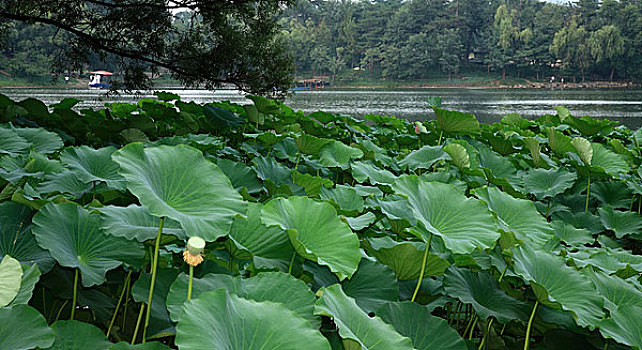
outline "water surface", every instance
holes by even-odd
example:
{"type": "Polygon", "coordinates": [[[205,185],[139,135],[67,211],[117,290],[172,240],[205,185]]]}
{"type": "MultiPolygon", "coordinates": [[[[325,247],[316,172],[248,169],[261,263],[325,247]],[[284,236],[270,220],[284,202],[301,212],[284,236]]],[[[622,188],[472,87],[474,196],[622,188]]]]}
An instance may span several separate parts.
{"type": "MultiPolygon", "coordinates": [[[[527,118],[534,118],[547,114],[555,114],[553,107],[558,105],[567,106],[574,116],[589,115],[596,118],[606,118],[618,121],[634,130],[642,126],[642,90],[560,90],[538,89],[456,89],[388,90],[383,89],[367,90],[346,90],[298,91],[286,99],[285,103],[297,110],[301,110],[307,113],[321,110],[329,112],[362,116],[370,113],[395,116],[411,120],[429,120],[434,116],[427,106],[426,99],[431,96],[442,96],[444,107],[475,114],[481,122],[491,123],[500,120],[503,115],[510,113],[517,113],[527,118]]],[[[5,94],[15,100],[20,100],[30,97],[37,98],[48,104],[56,103],[64,98],[73,97],[83,101],[77,106],[81,108],[91,107],[98,108],[109,102],[132,102],[142,97],[151,97],[151,95],[135,95],[131,94],[107,95],[102,90],[45,88],[15,88],[13,89],[0,89],[0,93],[5,94]]],[[[164,90],[179,94],[183,101],[194,101],[198,103],[227,100],[237,103],[245,104],[250,102],[242,93],[232,90],[209,91],[205,90],[164,90]]]]}

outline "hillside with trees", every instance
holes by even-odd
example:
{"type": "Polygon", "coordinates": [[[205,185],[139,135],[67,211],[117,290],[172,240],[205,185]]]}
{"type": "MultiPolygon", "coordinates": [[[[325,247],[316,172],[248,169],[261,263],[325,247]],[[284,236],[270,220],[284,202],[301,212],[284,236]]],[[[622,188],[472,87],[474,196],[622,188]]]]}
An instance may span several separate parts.
{"type": "Polygon", "coordinates": [[[298,75],[327,75],[330,80],[340,79],[346,81],[363,78],[395,80],[423,79],[439,77],[448,79],[461,74],[490,74],[501,78],[512,77],[543,81],[552,75],[565,76],[572,81],[597,80],[618,80],[639,82],[642,77],[642,6],[639,1],[593,0],[582,0],[572,4],[562,4],[532,0],[486,0],[356,1],[318,1],[302,0],[285,12],[281,20],[298,75]]]}

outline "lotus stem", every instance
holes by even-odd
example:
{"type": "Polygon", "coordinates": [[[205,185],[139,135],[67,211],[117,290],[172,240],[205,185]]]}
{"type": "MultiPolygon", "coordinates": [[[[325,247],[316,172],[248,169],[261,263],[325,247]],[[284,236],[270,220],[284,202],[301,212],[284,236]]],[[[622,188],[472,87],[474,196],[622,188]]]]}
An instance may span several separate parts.
{"type": "Polygon", "coordinates": [[[524,346],[524,350],[528,350],[529,349],[530,341],[530,337],[531,329],[534,317],[536,313],[539,301],[540,300],[537,300],[534,306],[531,314],[529,320],[526,331],[524,346]]]}
{"type": "Polygon", "coordinates": [[[65,300],[65,301],[61,307],[58,312],[55,320],[54,323],[58,321],[61,314],[65,306],[67,305],[68,301],[69,300],[65,300]]]}
{"type": "Polygon", "coordinates": [[[432,233],[431,233],[428,240],[423,258],[420,273],[417,284],[412,296],[411,301],[412,302],[416,301],[415,300],[422,283],[424,272],[425,274],[425,269],[430,248],[430,245],[432,237],[432,233]]]}
{"type": "Polygon", "coordinates": [[[131,278],[126,287],[127,289],[125,294],[125,298],[123,316],[122,329],[125,329],[126,319],[126,314],[127,314],[129,298],[131,286],[131,278]]]}
{"type": "Polygon", "coordinates": [[[132,270],[131,269],[128,273],[124,283],[123,288],[121,293],[116,307],[106,334],[106,336],[108,339],[113,325],[115,321],[117,315],[121,304],[121,302],[127,289],[132,272],[132,270]]]}
{"type": "Polygon", "coordinates": [[[639,199],[638,206],[638,214],[641,214],[642,204],[642,194],[639,199]]]}
{"type": "Polygon", "coordinates": [[[482,339],[479,345],[478,350],[480,350],[485,347],[484,346],[486,342],[486,339],[487,337],[490,332],[492,324],[494,320],[494,318],[491,318],[489,321],[487,328],[487,330],[482,339]]]}
{"type": "Polygon", "coordinates": [[[135,328],[130,344],[134,344],[137,337],[137,336],[142,318],[145,307],[145,303],[141,303],[141,307],[139,311],[139,315],[138,316],[135,328]]]}
{"type": "Polygon", "coordinates": [[[589,202],[590,188],[591,181],[590,176],[590,175],[589,173],[587,185],[586,201],[585,208],[585,212],[588,211],[589,202]]]}
{"type": "Polygon", "coordinates": [[[476,325],[479,318],[478,316],[475,316],[472,326],[471,326],[469,335],[468,340],[472,340],[472,338],[474,331],[476,325]]]}
{"type": "Polygon", "coordinates": [[[193,283],[194,266],[190,265],[189,268],[189,278],[187,294],[187,299],[188,301],[191,300],[193,283]]]}
{"type": "Polygon", "coordinates": [[[146,309],[145,320],[143,328],[143,334],[142,343],[145,343],[146,337],[146,331],[149,324],[153,294],[154,289],[157,270],[160,244],[161,237],[164,221],[164,217],[161,217],[160,220],[158,233],[156,238],[155,245],[154,253],[152,263],[152,273],[149,291],[148,300],[148,308],[146,309]]]}
{"type": "Polygon", "coordinates": [[[443,131],[443,129],[440,133],[440,134],[437,146],[440,146],[442,141],[443,131]]]}
{"type": "Polygon", "coordinates": [[[78,274],[78,269],[75,269],[74,283],[73,298],[71,309],[70,321],[71,320],[73,320],[75,315],[75,311],[77,299],[77,294],[78,274]]]}
{"type": "Polygon", "coordinates": [[[470,319],[462,335],[462,336],[464,339],[473,322],[476,318],[476,316],[473,311],[471,313],[470,319]]]}
{"type": "Polygon", "coordinates": [[[290,274],[291,276],[294,261],[296,256],[296,250],[295,253],[294,251],[291,259],[290,262],[288,269],[288,274],[290,274]]]}

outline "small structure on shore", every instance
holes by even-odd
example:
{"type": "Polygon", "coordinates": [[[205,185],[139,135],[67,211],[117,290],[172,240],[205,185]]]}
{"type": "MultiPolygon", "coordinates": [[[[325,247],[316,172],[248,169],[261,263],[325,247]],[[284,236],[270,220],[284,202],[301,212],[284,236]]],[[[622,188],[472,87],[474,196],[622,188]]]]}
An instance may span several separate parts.
{"type": "Polygon", "coordinates": [[[316,76],[309,79],[300,79],[296,80],[293,90],[306,90],[310,91],[315,90],[321,90],[328,86],[329,82],[328,77],[320,76],[316,76]]]}
{"type": "Polygon", "coordinates": [[[88,85],[90,89],[106,89],[111,87],[111,84],[105,83],[102,81],[102,77],[105,76],[111,76],[115,74],[113,73],[102,70],[98,70],[100,71],[93,71],[86,73],[91,75],[90,76],[90,81],[88,85]]]}

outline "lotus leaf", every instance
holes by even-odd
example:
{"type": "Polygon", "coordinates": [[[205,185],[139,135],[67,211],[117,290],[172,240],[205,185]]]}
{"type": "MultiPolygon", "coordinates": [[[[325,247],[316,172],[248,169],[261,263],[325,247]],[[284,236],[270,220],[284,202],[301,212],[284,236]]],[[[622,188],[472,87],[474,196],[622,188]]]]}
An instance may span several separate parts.
{"type": "Polygon", "coordinates": [[[117,150],[113,147],[107,147],[96,150],[86,146],[67,148],[62,151],[60,155],[61,160],[64,165],[74,171],[78,178],[86,183],[99,182],[104,182],[110,187],[119,190],[123,190],[125,186],[123,177],[118,172],[119,169],[118,164],[111,160],[111,156],[117,150]]]}
{"type": "Polygon", "coordinates": [[[122,238],[105,234],[100,227],[101,221],[99,214],[93,214],[72,203],[55,204],[51,203],[44,206],[33,218],[33,232],[39,246],[49,251],[52,257],[62,266],[80,269],[82,276],[82,283],[85,288],[105,282],[106,272],[120,266],[123,261],[139,265],[145,253],[140,245],[122,238]]]}
{"type": "Polygon", "coordinates": [[[401,335],[390,325],[386,323],[379,317],[370,317],[356,304],[355,300],[345,294],[340,285],[336,284],[320,290],[322,294],[315,307],[317,314],[332,317],[339,330],[341,337],[358,343],[362,349],[372,350],[381,349],[395,349],[399,350],[408,349],[414,349],[411,340],[401,335]]]}
{"type": "Polygon", "coordinates": [[[625,236],[632,235],[638,239],[642,239],[642,217],[640,214],[628,211],[617,211],[610,207],[603,207],[598,209],[601,221],[604,227],[614,232],[617,238],[621,238],[625,236]]]}
{"type": "Polygon", "coordinates": [[[528,305],[507,295],[499,286],[496,280],[488,272],[474,272],[470,270],[458,268],[451,266],[445,271],[443,283],[445,291],[449,296],[457,298],[466,304],[471,304],[481,319],[486,319],[490,317],[495,317],[500,323],[506,323],[512,320],[519,320],[527,322],[529,309],[528,305]]]}
{"type": "Polygon", "coordinates": [[[379,310],[378,315],[387,323],[393,325],[396,330],[401,334],[411,339],[415,349],[420,350],[467,350],[465,342],[454,329],[449,326],[446,320],[431,315],[430,311],[424,306],[415,303],[407,302],[401,303],[389,303],[385,305],[379,310]]]}
{"type": "Polygon", "coordinates": [[[604,337],[613,339],[620,343],[631,346],[636,349],[642,349],[642,327],[639,326],[642,324],[642,307],[627,305],[611,312],[611,317],[601,322],[600,326],[600,332],[604,337]]]}
{"type": "Polygon", "coordinates": [[[330,346],[327,340],[305,320],[301,318],[281,304],[266,301],[262,302],[257,302],[244,299],[232,294],[223,289],[219,289],[201,294],[199,298],[188,301],[183,308],[183,314],[177,325],[176,343],[180,349],[191,349],[216,348],[235,350],[274,349],[293,350],[306,349],[315,350],[320,349],[329,350],[330,346]]]}
{"type": "Polygon", "coordinates": [[[0,349],[23,350],[28,350],[36,348],[48,349],[55,340],[54,332],[49,328],[45,319],[37,310],[32,307],[25,305],[18,305],[8,308],[0,308],[0,349]]]}
{"type": "Polygon", "coordinates": [[[6,254],[0,264],[0,308],[10,304],[17,295],[21,285],[21,281],[23,273],[19,262],[6,254]]]}
{"type": "Polygon", "coordinates": [[[376,312],[380,307],[389,302],[394,302],[398,300],[399,292],[399,288],[398,283],[394,274],[388,267],[379,263],[364,259],[362,259],[358,269],[352,277],[348,280],[343,281],[342,288],[346,295],[355,299],[356,303],[367,313],[376,312]]]}
{"type": "Polygon", "coordinates": [[[232,187],[229,180],[217,166],[205,160],[200,151],[188,146],[180,145],[172,147],[162,146],[146,149],[139,143],[132,143],[114,153],[113,158],[121,167],[121,172],[127,181],[127,188],[138,197],[141,203],[152,215],[171,218],[179,222],[188,236],[199,236],[209,241],[213,241],[229,232],[233,217],[238,214],[244,215],[247,208],[240,195],[232,187]]]}
{"type": "Polygon", "coordinates": [[[351,276],[356,270],[360,260],[359,243],[358,237],[353,233],[348,226],[339,219],[333,207],[327,203],[321,203],[305,197],[292,197],[287,199],[277,198],[270,201],[264,206],[261,215],[261,221],[268,226],[278,226],[285,230],[298,254],[319,264],[328,266],[341,279],[351,276]]]}
{"type": "MultiPolygon", "coordinates": [[[[105,232],[111,235],[141,242],[155,239],[157,235],[160,221],[158,217],[151,215],[145,207],[135,205],[131,205],[127,207],[109,206],[98,208],[103,217],[101,227],[105,232]]],[[[170,219],[165,219],[163,227],[163,234],[173,235],[181,239],[186,239],[185,234],[179,223],[170,219]]]]}
{"type": "Polygon", "coordinates": [[[475,193],[488,204],[489,209],[495,213],[498,217],[502,227],[506,231],[512,231],[519,240],[526,242],[531,242],[537,245],[542,245],[552,238],[553,234],[553,229],[543,216],[538,213],[533,202],[526,200],[514,198],[509,194],[505,193],[494,187],[477,189],[475,193]]]}
{"type": "Polygon", "coordinates": [[[602,309],[604,304],[593,284],[585,277],[573,268],[566,266],[562,259],[545,252],[524,247],[520,247],[514,250],[515,272],[531,284],[540,302],[544,304],[554,306],[560,304],[563,309],[574,313],[578,325],[584,327],[595,328],[604,316],[602,309]]]}
{"type": "Polygon", "coordinates": [[[450,155],[439,146],[425,146],[412,152],[399,162],[399,166],[403,169],[407,169],[411,171],[415,171],[418,169],[430,169],[431,166],[440,160],[447,160],[451,159],[450,155]]]}
{"type": "Polygon", "coordinates": [[[11,202],[0,203],[0,216],[3,220],[0,220],[0,256],[9,255],[23,263],[30,264],[38,264],[40,270],[44,273],[49,272],[55,263],[47,251],[40,248],[37,243],[31,231],[31,220],[32,212],[30,208],[24,205],[11,202]]]}
{"type": "Polygon", "coordinates": [[[111,344],[100,329],[90,324],[78,321],[70,320],[61,320],[54,323],[51,327],[55,335],[55,340],[52,346],[46,350],[75,350],[98,349],[105,349],[109,348],[111,344]]]}
{"type": "Polygon", "coordinates": [[[425,182],[414,176],[403,176],[396,181],[393,187],[395,191],[407,197],[413,213],[417,220],[418,236],[427,242],[430,235],[434,234],[442,238],[447,249],[456,254],[468,254],[478,247],[484,249],[492,247],[500,236],[493,219],[486,206],[476,199],[468,198],[458,192],[453,185],[434,182],[425,182]]]}
{"type": "MultiPolygon", "coordinates": [[[[225,289],[230,294],[234,294],[242,298],[258,302],[268,301],[281,304],[301,318],[308,321],[311,326],[317,328],[320,324],[318,317],[314,315],[314,303],[316,299],[310,289],[301,281],[288,274],[279,272],[265,272],[247,279],[236,278],[227,275],[209,274],[193,280],[193,297],[198,297],[206,292],[221,288],[225,289]]],[[[167,299],[167,308],[173,321],[179,321],[182,316],[182,305],[187,301],[188,276],[181,273],[171,285],[167,299]]]]}

